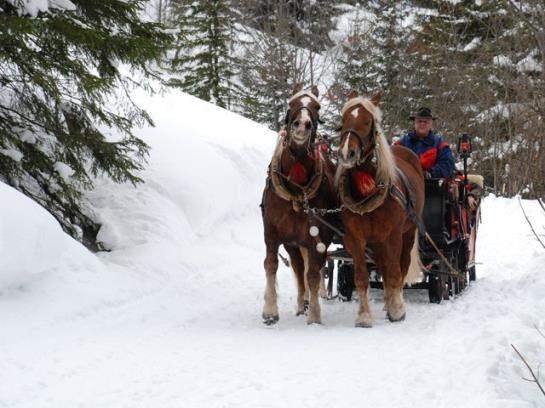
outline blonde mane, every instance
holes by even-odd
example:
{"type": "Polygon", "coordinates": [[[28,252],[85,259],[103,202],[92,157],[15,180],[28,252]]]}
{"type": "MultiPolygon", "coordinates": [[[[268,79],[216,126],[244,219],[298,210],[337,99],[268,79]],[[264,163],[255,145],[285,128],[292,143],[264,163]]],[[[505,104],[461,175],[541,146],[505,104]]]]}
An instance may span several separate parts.
{"type": "Polygon", "coordinates": [[[392,153],[391,148],[384,135],[381,127],[382,113],[380,109],[368,99],[363,97],[357,97],[349,100],[343,107],[341,111],[341,117],[350,109],[358,105],[362,106],[373,116],[376,135],[376,144],[375,149],[377,161],[377,181],[386,185],[395,182],[397,179],[395,159],[392,153]]]}

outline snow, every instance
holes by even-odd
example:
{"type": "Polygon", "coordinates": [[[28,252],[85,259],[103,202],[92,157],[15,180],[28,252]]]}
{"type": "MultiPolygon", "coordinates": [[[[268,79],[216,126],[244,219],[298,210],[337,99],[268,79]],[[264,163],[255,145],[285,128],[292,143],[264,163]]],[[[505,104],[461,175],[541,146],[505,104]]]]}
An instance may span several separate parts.
{"type": "Polygon", "coordinates": [[[498,55],[493,58],[493,64],[494,64],[501,67],[511,67],[514,65],[513,64],[510,58],[504,55],[498,55]]]}
{"type": "Polygon", "coordinates": [[[11,4],[16,7],[21,15],[27,14],[35,18],[40,12],[44,12],[52,8],[57,9],[72,10],[76,9],[75,5],[69,0],[6,0],[11,4]]]}
{"type": "Polygon", "coordinates": [[[536,60],[533,55],[529,55],[525,57],[525,58],[518,62],[516,66],[518,71],[523,73],[526,72],[541,72],[542,70],[542,65],[537,61],[536,60]]]}
{"type": "Polygon", "coordinates": [[[466,45],[463,47],[463,51],[466,52],[472,51],[481,45],[481,39],[480,37],[476,37],[466,45]]]}
{"type": "Polygon", "coordinates": [[[17,162],[19,162],[24,156],[20,151],[13,149],[0,149],[0,154],[9,157],[13,160],[17,162]]]}
{"type": "MultiPolygon", "coordinates": [[[[139,134],[152,148],[148,168],[139,175],[147,182],[137,188],[97,179],[97,188],[88,195],[91,207],[104,224],[99,236],[113,251],[93,255],[65,235],[48,212],[10,188],[0,183],[0,247],[3,255],[0,261],[0,407],[284,407],[288,406],[457,407],[537,407],[544,402],[536,386],[521,379],[529,375],[509,344],[513,343],[534,367],[545,360],[545,341],[533,326],[545,331],[545,276],[543,272],[545,254],[531,233],[515,199],[485,198],[478,244],[478,278],[460,298],[437,305],[428,303],[425,291],[407,291],[407,320],[393,325],[384,316],[381,290],[371,292],[371,307],[375,317],[374,329],[354,329],[357,304],[322,300],[323,326],[307,326],[303,317],[294,316],[296,292],[291,270],[281,265],[278,274],[280,321],[275,327],[264,327],[260,318],[265,280],[263,269],[264,247],[259,204],[267,167],[277,136],[263,127],[187,95],[172,92],[162,97],[134,97],[150,111],[158,127],[142,129],[139,134]]],[[[535,201],[522,200],[526,212],[543,235],[545,215],[535,201]]]]}

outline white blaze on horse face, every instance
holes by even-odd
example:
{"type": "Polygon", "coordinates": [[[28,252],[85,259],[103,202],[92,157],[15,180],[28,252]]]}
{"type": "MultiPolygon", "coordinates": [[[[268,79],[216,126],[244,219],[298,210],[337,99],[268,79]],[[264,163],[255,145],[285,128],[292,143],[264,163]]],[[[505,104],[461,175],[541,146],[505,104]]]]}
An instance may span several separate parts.
{"type": "Polygon", "coordinates": [[[359,108],[354,109],[351,114],[353,114],[351,115],[355,118],[357,118],[359,114],[359,109],[361,108],[357,107],[359,108]]]}
{"type": "Polygon", "coordinates": [[[343,160],[347,160],[348,158],[349,149],[349,145],[350,133],[345,139],[343,144],[341,147],[341,156],[343,160]]]}
{"type": "MultiPolygon", "coordinates": [[[[305,143],[310,135],[311,131],[311,127],[307,127],[307,124],[312,123],[312,120],[309,113],[308,109],[302,109],[300,115],[299,119],[297,120],[298,124],[295,128],[294,137],[295,143],[301,144],[305,143]]],[[[312,101],[311,97],[306,96],[301,99],[302,106],[306,108],[312,101]]]]}
{"type": "Polygon", "coordinates": [[[307,96],[303,98],[302,97],[301,102],[303,106],[307,107],[310,102],[311,102],[311,98],[307,96]]]}

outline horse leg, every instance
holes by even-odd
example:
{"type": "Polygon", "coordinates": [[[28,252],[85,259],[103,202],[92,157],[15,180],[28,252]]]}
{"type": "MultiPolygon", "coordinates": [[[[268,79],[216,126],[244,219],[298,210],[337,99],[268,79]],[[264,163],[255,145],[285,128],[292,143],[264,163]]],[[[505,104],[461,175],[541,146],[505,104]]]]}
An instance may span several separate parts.
{"type": "Polygon", "coordinates": [[[321,311],[319,301],[319,290],[321,274],[320,271],[325,260],[324,255],[318,253],[313,249],[309,250],[300,246],[300,248],[305,264],[305,274],[308,285],[309,297],[309,307],[307,321],[308,324],[321,324],[321,311]]]}
{"type": "Polygon", "coordinates": [[[383,282],[385,301],[385,306],[389,320],[393,322],[404,320],[406,312],[403,297],[404,274],[402,274],[401,265],[402,239],[401,234],[393,234],[385,245],[381,245],[377,255],[381,259],[380,263],[384,265],[383,282]]]}
{"type": "Polygon", "coordinates": [[[411,232],[406,232],[403,236],[403,245],[401,257],[401,267],[404,278],[404,284],[406,283],[410,285],[421,281],[423,276],[423,272],[425,268],[421,261],[419,247],[419,233],[416,228],[411,232]]]}
{"type": "Polygon", "coordinates": [[[345,243],[347,248],[352,255],[354,268],[354,278],[359,300],[358,314],[355,322],[355,326],[369,328],[373,326],[373,321],[368,300],[368,294],[369,278],[365,256],[366,243],[364,240],[358,241],[358,239],[354,237],[354,234],[347,234],[345,237],[345,243]]]}
{"type": "Polygon", "coordinates": [[[320,270],[320,277],[319,292],[319,296],[324,299],[327,299],[328,295],[327,289],[325,283],[325,267],[322,267],[320,270]]]}
{"type": "Polygon", "coordinates": [[[385,261],[387,256],[387,252],[385,248],[383,243],[375,243],[372,248],[373,250],[373,256],[378,272],[382,275],[383,281],[383,286],[384,302],[385,302],[383,310],[387,312],[391,297],[391,292],[385,283],[385,278],[384,278],[387,273],[386,269],[389,267],[385,261]]]}
{"type": "Polygon", "coordinates": [[[278,249],[279,245],[276,243],[266,242],[266,257],[264,262],[264,266],[266,274],[266,286],[264,298],[265,302],[262,315],[265,324],[270,325],[276,323],[279,319],[277,300],[276,283],[276,274],[278,267],[278,249]]]}
{"type": "Polygon", "coordinates": [[[290,263],[294,272],[296,278],[297,288],[297,307],[296,314],[297,316],[305,314],[305,306],[308,305],[308,298],[305,297],[306,293],[305,274],[305,266],[303,258],[301,252],[298,247],[284,245],[284,247],[288,253],[290,257],[290,263]]]}

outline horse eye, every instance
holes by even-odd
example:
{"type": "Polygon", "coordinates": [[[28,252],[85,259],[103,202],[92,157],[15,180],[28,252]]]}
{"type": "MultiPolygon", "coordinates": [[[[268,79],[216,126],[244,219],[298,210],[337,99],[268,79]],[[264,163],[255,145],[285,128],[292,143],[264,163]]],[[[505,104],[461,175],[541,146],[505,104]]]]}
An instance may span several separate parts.
{"type": "Polygon", "coordinates": [[[293,122],[293,125],[296,127],[300,126],[299,125],[299,121],[297,120],[293,122]]]}
{"type": "Polygon", "coordinates": [[[310,129],[312,125],[310,122],[307,122],[305,125],[306,129],[310,129]]]}

